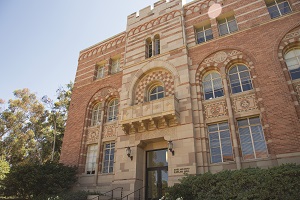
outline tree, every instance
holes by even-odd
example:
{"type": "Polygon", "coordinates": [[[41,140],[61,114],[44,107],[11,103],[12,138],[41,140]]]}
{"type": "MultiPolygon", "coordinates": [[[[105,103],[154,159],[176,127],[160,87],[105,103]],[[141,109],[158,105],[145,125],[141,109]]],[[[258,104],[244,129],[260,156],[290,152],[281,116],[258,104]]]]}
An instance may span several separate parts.
{"type": "MultiPolygon", "coordinates": [[[[69,108],[73,84],[71,81],[66,87],[60,87],[57,91],[57,101],[52,101],[52,107],[46,104],[47,108],[46,108],[44,103],[34,94],[29,91],[29,89],[23,89],[14,91],[15,99],[10,99],[8,102],[8,108],[4,110],[0,107],[0,154],[12,165],[17,165],[23,163],[43,163],[49,160],[52,160],[58,162],[64,133],[66,124],[68,109],[69,108]]],[[[5,102],[0,99],[0,106],[5,102]]]]}
{"type": "Polygon", "coordinates": [[[5,157],[8,162],[13,165],[23,162],[41,162],[41,151],[42,147],[40,145],[44,138],[45,126],[45,122],[47,117],[47,113],[42,103],[39,102],[35,94],[31,93],[29,89],[15,90],[13,95],[17,98],[13,100],[11,98],[8,103],[8,108],[1,112],[0,119],[0,134],[2,138],[1,143],[1,152],[5,157]]]}
{"type": "MultiPolygon", "coordinates": [[[[51,134],[47,134],[49,135],[53,135],[52,144],[51,161],[57,161],[59,160],[62,144],[62,142],[65,130],[67,118],[68,116],[68,111],[71,99],[73,84],[71,81],[70,83],[66,85],[66,88],[62,87],[56,90],[57,94],[57,101],[54,102],[54,101],[47,96],[43,96],[42,101],[47,105],[48,109],[50,109],[49,115],[47,119],[48,123],[48,125],[50,128],[51,134]]],[[[52,139],[48,138],[48,142],[52,139]]]]}

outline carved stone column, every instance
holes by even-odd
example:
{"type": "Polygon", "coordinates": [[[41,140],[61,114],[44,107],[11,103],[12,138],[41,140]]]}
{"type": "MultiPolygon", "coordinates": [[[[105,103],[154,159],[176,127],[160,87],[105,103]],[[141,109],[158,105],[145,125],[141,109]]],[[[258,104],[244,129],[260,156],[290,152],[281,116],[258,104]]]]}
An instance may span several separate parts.
{"type": "MultiPolygon", "coordinates": [[[[206,141],[206,135],[204,125],[204,120],[203,103],[201,96],[199,94],[198,98],[200,99],[198,102],[199,113],[200,125],[200,140],[201,146],[200,153],[201,151],[202,158],[199,159],[200,167],[200,173],[202,174],[206,172],[208,172],[208,157],[206,141]]],[[[201,89],[198,85],[197,87],[197,91],[201,91],[201,89]]]]}
{"type": "Polygon", "coordinates": [[[221,70],[221,74],[223,83],[224,91],[226,99],[227,111],[228,109],[229,122],[230,130],[232,138],[233,144],[233,149],[236,163],[237,169],[241,169],[241,160],[239,152],[237,137],[237,135],[234,122],[234,116],[231,103],[230,96],[229,88],[227,84],[226,73],[225,74],[225,69],[224,66],[221,70]]]}

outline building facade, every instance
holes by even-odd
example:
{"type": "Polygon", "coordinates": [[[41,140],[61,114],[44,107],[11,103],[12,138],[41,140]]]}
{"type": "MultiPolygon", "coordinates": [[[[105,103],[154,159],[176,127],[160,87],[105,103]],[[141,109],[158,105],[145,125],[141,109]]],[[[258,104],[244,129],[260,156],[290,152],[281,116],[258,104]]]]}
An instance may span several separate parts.
{"type": "Polygon", "coordinates": [[[123,187],[125,195],[141,188],[144,199],[157,199],[164,195],[164,188],[175,183],[186,174],[195,174],[253,167],[261,167],[265,168],[291,162],[300,163],[300,96],[300,0],[195,0],[185,5],[181,0],[162,0],[127,17],[127,29],[121,33],[81,51],[79,56],[78,65],[61,156],[61,163],[79,166],[79,179],[77,187],[81,189],[97,190],[104,192],[119,187],[123,187]]]}

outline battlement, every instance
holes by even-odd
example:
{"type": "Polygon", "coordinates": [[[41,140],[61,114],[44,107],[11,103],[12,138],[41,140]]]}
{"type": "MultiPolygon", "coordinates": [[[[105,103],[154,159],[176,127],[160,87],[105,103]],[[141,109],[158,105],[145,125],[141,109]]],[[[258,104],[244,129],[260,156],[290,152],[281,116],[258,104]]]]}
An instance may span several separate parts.
{"type": "Polygon", "coordinates": [[[153,6],[150,6],[150,5],[142,9],[137,12],[133,13],[127,17],[127,30],[129,27],[129,29],[149,20],[153,18],[161,16],[164,13],[171,12],[169,11],[181,9],[184,4],[185,4],[186,0],[161,0],[156,2],[155,2],[153,6]]]}

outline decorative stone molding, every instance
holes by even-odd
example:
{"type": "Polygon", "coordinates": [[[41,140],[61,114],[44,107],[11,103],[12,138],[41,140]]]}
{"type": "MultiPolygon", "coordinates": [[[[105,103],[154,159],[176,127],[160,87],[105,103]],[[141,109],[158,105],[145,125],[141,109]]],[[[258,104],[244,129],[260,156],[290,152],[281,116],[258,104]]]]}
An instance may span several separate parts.
{"type": "Polygon", "coordinates": [[[156,70],[147,74],[141,79],[137,85],[135,93],[135,103],[138,104],[142,103],[148,98],[144,95],[147,95],[146,88],[150,86],[148,85],[152,83],[151,82],[158,80],[162,82],[164,84],[165,96],[170,96],[174,95],[174,79],[172,75],[169,71],[162,69],[158,69],[160,70],[156,70]]]}
{"type": "Polygon", "coordinates": [[[243,53],[237,50],[232,50],[230,51],[221,51],[217,52],[214,54],[205,59],[203,63],[204,64],[212,66],[216,63],[216,64],[224,62],[228,57],[231,57],[242,54],[243,53]]]}
{"type": "Polygon", "coordinates": [[[236,113],[245,112],[252,110],[258,110],[258,106],[257,101],[255,95],[256,94],[247,94],[249,95],[244,95],[236,97],[233,97],[233,106],[234,110],[236,113]]]}
{"type": "Polygon", "coordinates": [[[300,36],[300,29],[299,29],[297,30],[296,30],[287,34],[286,35],[283,40],[287,40],[298,37],[300,36]]]}
{"type": "Polygon", "coordinates": [[[179,118],[179,114],[178,110],[179,110],[178,104],[179,104],[178,100],[174,96],[170,96],[164,98],[125,108],[121,112],[121,118],[120,124],[122,124],[122,128],[126,134],[133,134],[138,132],[142,132],[148,130],[162,129],[170,126],[174,126],[178,124],[179,118]]]}
{"type": "Polygon", "coordinates": [[[211,102],[211,104],[208,100],[208,102],[204,102],[204,106],[206,119],[222,117],[227,115],[227,109],[225,99],[223,99],[221,100],[216,102],[216,101],[211,102]]]}
{"type": "Polygon", "coordinates": [[[116,136],[116,125],[114,124],[112,125],[104,125],[103,130],[103,134],[102,132],[103,138],[113,137],[116,136]]]}
{"type": "Polygon", "coordinates": [[[98,142],[99,136],[99,126],[92,126],[94,127],[89,127],[88,129],[87,144],[95,143],[98,142]]]}
{"type": "Polygon", "coordinates": [[[300,80],[294,80],[292,83],[296,91],[295,91],[300,98],[300,80]]]}
{"type": "Polygon", "coordinates": [[[118,45],[125,41],[125,32],[124,32],[109,41],[105,43],[102,43],[94,47],[92,47],[81,53],[80,57],[79,55],[79,60],[82,60],[93,55],[98,53],[103,52],[110,48],[118,45]]]}

